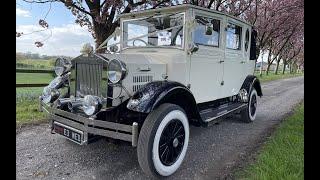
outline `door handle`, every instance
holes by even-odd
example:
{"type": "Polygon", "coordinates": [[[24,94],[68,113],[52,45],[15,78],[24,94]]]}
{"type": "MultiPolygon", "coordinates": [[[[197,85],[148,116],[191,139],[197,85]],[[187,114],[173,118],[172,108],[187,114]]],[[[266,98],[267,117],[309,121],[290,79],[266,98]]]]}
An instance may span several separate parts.
{"type": "Polygon", "coordinates": [[[225,61],[221,60],[218,62],[221,63],[225,61]]]}
{"type": "Polygon", "coordinates": [[[243,64],[247,62],[246,61],[242,61],[239,63],[243,64]]]}

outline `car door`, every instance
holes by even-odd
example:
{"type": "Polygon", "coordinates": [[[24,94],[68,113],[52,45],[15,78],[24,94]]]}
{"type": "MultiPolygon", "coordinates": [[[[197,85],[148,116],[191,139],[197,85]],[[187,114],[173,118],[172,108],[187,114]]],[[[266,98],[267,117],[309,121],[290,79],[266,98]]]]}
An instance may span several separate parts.
{"type": "Polygon", "coordinates": [[[223,97],[227,97],[238,94],[241,86],[245,79],[246,75],[245,69],[245,65],[247,62],[245,56],[243,42],[243,28],[240,23],[229,18],[227,18],[224,38],[225,44],[225,56],[223,69],[224,73],[223,79],[222,94],[223,97]]]}
{"type": "Polygon", "coordinates": [[[194,52],[189,56],[190,60],[190,64],[189,79],[190,88],[197,102],[198,103],[210,101],[220,98],[221,94],[221,85],[223,74],[223,63],[224,53],[221,43],[221,27],[222,19],[212,17],[197,15],[196,14],[195,18],[197,22],[195,29],[192,34],[193,42],[199,46],[198,51],[194,52]]]}

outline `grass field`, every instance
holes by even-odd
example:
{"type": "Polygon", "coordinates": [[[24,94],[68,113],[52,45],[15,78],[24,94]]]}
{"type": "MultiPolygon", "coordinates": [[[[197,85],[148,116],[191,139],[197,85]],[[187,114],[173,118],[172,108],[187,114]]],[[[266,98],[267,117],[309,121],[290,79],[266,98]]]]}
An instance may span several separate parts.
{"type": "Polygon", "coordinates": [[[255,76],[257,76],[260,81],[260,82],[264,82],[280,79],[290,78],[293,77],[302,76],[303,74],[304,73],[299,73],[291,74],[287,72],[284,74],[281,73],[276,75],[274,72],[269,72],[269,73],[267,76],[264,72],[260,78],[259,72],[255,72],[255,76]]]}
{"type": "MultiPolygon", "coordinates": [[[[38,101],[38,97],[42,94],[43,87],[36,87],[34,88],[16,88],[16,125],[19,126],[26,124],[34,123],[38,123],[45,120],[44,113],[38,111],[39,106],[38,101]]],[[[54,78],[53,74],[43,73],[16,73],[16,84],[27,84],[48,83],[54,78]]],[[[28,59],[24,60],[16,60],[16,68],[35,69],[49,69],[49,70],[53,69],[54,64],[55,60],[39,60],[28,59]]]]}
{"type": "Polygon", "coordinates": [[[44,113],[38,111],[39,106],[38,102],[38,98],[41,94],[43,89],[42,87],[40,87],[35,88],[16,88],[16,125],[19,126],[32,123],[38,123],[44,121],[45,118],[44,113]]]}
{"type": "Polygon", "coordinates": [[[53,69],[55,60],[54,59],[50,60],[39,60],[31,59],[27,59],[25,60],[16,60],[16,68],[20,68],[35,69],[53,69]]]}
{"type": "Polygon", "coordinates": [[[40,83],[48,83],[54,78],[53,75],[54,74],[42,73],[16,73],[16,84],[26,84],[35,83],[33,84],[40,83]]]}
{"type": "Polygon", "coordinates": [[[25,99],[27,100],[20,99],[20,101],[16,102],[16,125],[17,127],[28,124],[36,124],[38,123],[47,121],[45,118],[45,114],[42,112],[40,112],[38,111],[39,107],[38,101],[35,99],[29,100],[31,99],[25,99]]]}
{"type": "Polygon", "coordinates": [[[259,154],[255,163],[249,165],[246,169],[236,173],[236,179],[288,179],[293,180],[304,179],[304,105],[302,104],[297,107],[294,114],[285,120],[276,131],[270,138],[259,154]]]}

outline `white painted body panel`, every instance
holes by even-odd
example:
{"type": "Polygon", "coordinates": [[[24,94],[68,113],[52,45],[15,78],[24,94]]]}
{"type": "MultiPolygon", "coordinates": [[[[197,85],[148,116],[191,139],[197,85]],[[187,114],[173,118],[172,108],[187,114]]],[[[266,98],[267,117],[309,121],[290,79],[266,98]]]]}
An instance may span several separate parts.
{"type": "MultiPolygon", "coordinates": [[[[190,6],[182,6],[176,9],[180,11],[184,9],[186,21],[194,20],[195,14],[215,18],[220,20],[220,34],[219,47],[199,45],[199,50],[192,54],[188,54],[188,44],[192,43],[193,30],[188,27],[186,22],[185,24],[183,48],[143,47],[128,48],[124,49],[120,46],[120,54],[104,54],[109,59],[115,58],[125,62],[129,71],[128,75],[122,83],[132,96],[134,89],[133,76],[146,76],[151,75],[153,80],[164,80],[163,77],[167,74],[168,80],[180,82],[186,86],[190,85],[190,89],[194,96],[197,103],[201,103],[216,100],[238,94],[239,91],[246,77],[253,74],[255,65],[255,60],[249,60],[249,56],[250,46],[248,51],[244,51],[244,39],[247,28],[251,33],[251,25],[240,20],[221,13],[196,7],[188,8],[190,6]],[[242,27],[241,50],[226,49],[226,33],[225,29],[228,21],[230,21],[242,27]],[[150,68],[149,72],[142,72],[137,69],[150,68]]],[[[142,13],[137,13],[135,18],[139,18],[152,15],[155,11],[150,10],[142,13]]],[[[134,17],[127,15],[121,19],[121,23],[134,17]]],[[[119,91],[119,89],[114,89],[114,97],[119,91]]],[[[123,101],[127,99],[131,95],[124,95],[123,101]]],[[[113,105],[118,105],[120,101],[114,101],[113,105]]],[[[176,12],[169,8],[167,13],[176,12]]],[[[139,82],[142,85],[148,82],[139,82]]],[[[251,41],[251,34],[249,42],[251,41]]]]}
{"type": "Polygon", "coordinates": [[[223,64],[219,62],[224,59],[223,55],[224,51],[218,48],[204,46],[199,45],[199,50],[190,56],[191,61],[189,75],[190,76],[189,83],[191,87],[190,89],[198,103],[204,102],[221,98],[221,86],[220,84],[223,78],[223,64]]]}
{"type": "MultiPolygon", "coordinates": [[[[164,77],[167,76],[167,80],[176,81],[186,85],[187,81],[187,55],[184,51],[175,49],[166,49],[162,48],[154,49],[149,49],[128,49],[120,54],[104,54],[105,57],[109,59],[118,59],[125,62],[128,70],[128,74],[122,82],[123,86],[129,91],[129,95],[124,92],[120,93],[123,95],[122,101],[128,99],[130,94],[131,95],[134,93],[134,85],[140,85],[140,87],[150,81],[147,76],[151,76],[153,81],[158,80],[164,80],[164,77]],[[138,79],[133,79],[134,77],[138,77],[138,79]],[[151,71],[144,71],[148,69],[151,71]],[[140,82],[133,82],[138,81],[140,82]]],[[[113,93],[113,97],[117,97],[121,91],[120,88],[114,88],[113,93]]],[[[113,102],[113,106],[117,105],[122,102],[120,99],[115,99],[113,102]]]]}
{"type": "MultiPolygon", "coordinates": [[[[250,55],[249,50],[250,52],[250,48],[249,47],[247,51],[245,51],[244,42],[245,33],[248,28],[250,33],[251,31],[251,27],[246,25],[247,24],[242,23],[231,18],[226,17],[226,19],[225,23],[230,22],[231,22],[238,25],[242,27],[242,33],[241,50],[236,50],[225,48],[225,55],[223,71],[224,71],[224,84],[222,88],[222,97],[226,97],[231,96],[238,94],[239,91],[245,79],[249,74],[253,74],[254,70],[255,61],[251,60],[249,60],[250,55]]],[[[224,40],[226,35],[227,34],[224,34],[224,40]]],[[[250,41],[252,39],[249,39],[249,43],[250,41]]]]}

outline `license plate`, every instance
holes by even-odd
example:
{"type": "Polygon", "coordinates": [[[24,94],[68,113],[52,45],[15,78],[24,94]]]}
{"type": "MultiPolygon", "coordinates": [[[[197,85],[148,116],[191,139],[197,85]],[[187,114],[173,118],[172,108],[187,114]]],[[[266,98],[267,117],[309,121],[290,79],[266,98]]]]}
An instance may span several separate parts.
{"type": "Polygon", "coordinates": [[[79,130],[73,128],[57,122],[54,122],[54,132],[55,132],[66,137],[67,138],[79,144],[83,143],[82,142],[83,136],[83,132],[79,130]]]}

